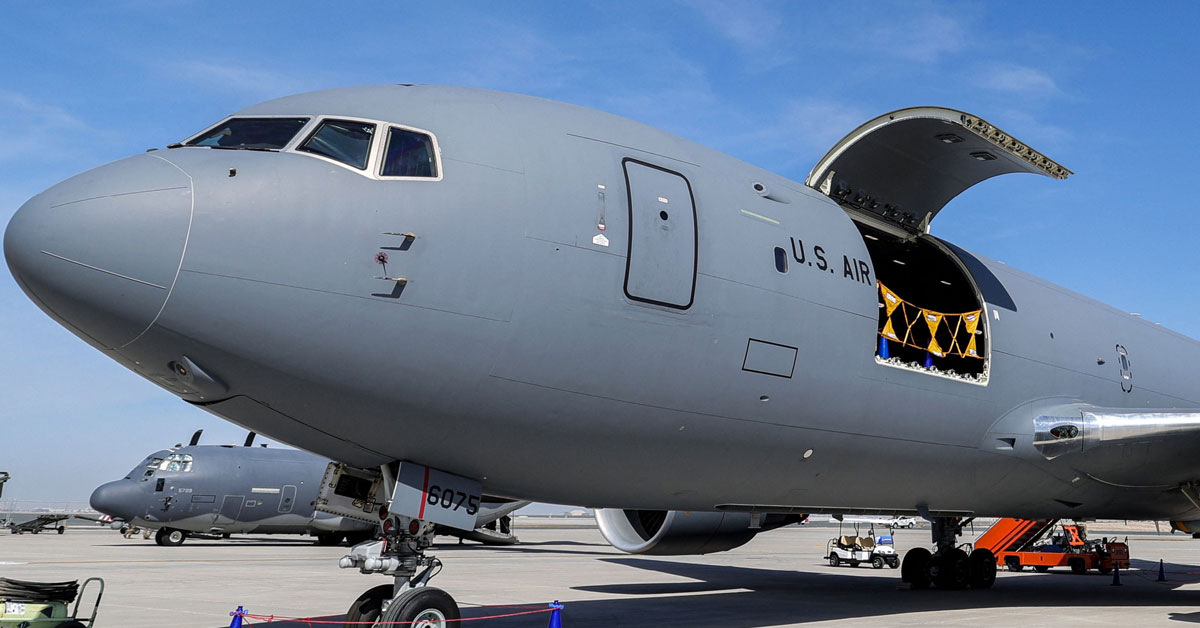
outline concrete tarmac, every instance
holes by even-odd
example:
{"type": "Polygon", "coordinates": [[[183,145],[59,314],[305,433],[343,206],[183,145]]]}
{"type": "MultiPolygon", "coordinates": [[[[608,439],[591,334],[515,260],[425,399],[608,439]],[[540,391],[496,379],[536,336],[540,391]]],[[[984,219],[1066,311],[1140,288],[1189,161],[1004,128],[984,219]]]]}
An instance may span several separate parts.
{"type": "MultiPolygon", "coordinates": [[[[561,599],[563,628],[695,626],[740,627],[850,625],[895,626],[1112,626],[1145,628],[1200,620],[1200,539],[1143,531],[1129,535],[1134,569],[1121,573],[1122,586],[1111,586],[1112,577],[1095,574],[1001,572],[993,589],[981,591],[910,590],[899,582],[899,570],[827,566],[824,543],[838,532],[830,527],[791,527],[763,534],[745,546],[729,552],[693,557],[628,556],[609,547],[594,528],[522,527],[518,521],[519,546],[492,548],[442,538],[434,552],[446,566],[432,584],[450,592],[462,604],[464,617],[479,617],[516,612],[487,606],[538,605],[561,599]],[[1167,582],[1156,582],[1159,558],[1166,559],[1167,582]]],[[[107,584],[96,626],[105,627],[228,627],[230,611],[242,604],[251,613],[281,617],[340,617],[358,593],[389,580],[336,567],[347,547],[319,547],[303,537],[244,537],[221,541],[191,540],[179,547],[161,547],[139,537],[128,540],[107,529],[71,528],[63,535],[0,535],[0,575],[26,580],[57,581],[101,576],[107,584]]],[[[477,628],[542,628],[548,624],[548,614],[469,622],[477,628]]],[[[928,529],[896,531],[897,551],[928,544],[928,529]]],[[[270,624],[282,628],[307,625],[291,622],[270,624]]],[[[1111,533],[1092,526],[1092,537],[1111,533]]]]}

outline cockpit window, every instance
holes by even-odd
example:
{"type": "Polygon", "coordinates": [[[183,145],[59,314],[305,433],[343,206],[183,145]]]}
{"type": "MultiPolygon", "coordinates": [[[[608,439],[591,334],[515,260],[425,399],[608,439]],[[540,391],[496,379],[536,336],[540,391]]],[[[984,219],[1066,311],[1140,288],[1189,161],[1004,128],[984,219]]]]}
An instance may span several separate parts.
{"type": "Polygon", "coordinates": [[[308,122],[309,118],[232,118],[207,131],[201,135],[186,142],[186,146],[202,146],[216,148],[239,149],[278,150],[287,145],[300,129],[308,122]]]}
{"type": "Polygon", "coordinates": [[[189,472],[192,470],[192,456],[189,454],[179,454],[175,453],[168,456],[159,463],[158,471],[189,472]]]}
{"type": "Polygon", "coordinates": [[[400,128],[390,127],[388,137],[388,141],[381,171],[381,176],[390,177],[437,177],[437,162],[432,137],[427,134],[400,128]]]}
{"type": "Polygon", "coordinates": [[[354,121],[330,119],[322,122],[317,129],[297,150],[321,155],[341,162],[361,170],[366,168],[372,139],[376,128],[374,124],[354,121]]]}

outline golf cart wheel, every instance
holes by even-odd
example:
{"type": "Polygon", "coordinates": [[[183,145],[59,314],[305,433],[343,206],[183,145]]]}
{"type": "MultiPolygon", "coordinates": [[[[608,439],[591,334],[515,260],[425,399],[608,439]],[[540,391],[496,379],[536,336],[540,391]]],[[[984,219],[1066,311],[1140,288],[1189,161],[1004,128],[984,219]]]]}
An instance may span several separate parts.
{"type": "Polygon", "coordinates": [[[892,557],[887,561],[889,568],[894,569],[899,568],[900,564],[900,560],[896,557],[892,557]]]}
{"type": "Polygon", "coordinates": [[[879,556],[873,557],[871,562],[872,568],[877,569],[882,569],[885,562],[883,558],[879,556]]]}
{"type": "Polygon", "coordinates": [[[828,560],[830,567],[839,567],[841,562],[839,557],[835,554],[831,554],[828,560]]]}

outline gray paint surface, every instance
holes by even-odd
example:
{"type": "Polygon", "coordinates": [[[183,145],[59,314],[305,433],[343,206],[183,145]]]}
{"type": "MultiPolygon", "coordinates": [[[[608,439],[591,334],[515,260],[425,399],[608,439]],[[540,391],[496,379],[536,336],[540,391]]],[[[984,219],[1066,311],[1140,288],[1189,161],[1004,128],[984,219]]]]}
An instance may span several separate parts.
{"type": "MultiPolygon", "coordinates": [[[[403,459],[479,480],[488,494],[601,507],[709,510],[725,505],[768,509],[938,511],[1034,517],[1200,518],[1200,513],[1176,487],[1200,478],[1193,455],[1198,435],[1181,436],[1167,449],[1141,443],[1047,460],[1033,446],[1034,419],[1050,409],[1068,407],[1189,413],[1200,406],[1199,343],[976,254],[966,264],[985,295],[990,364],[986,386],[880,364],[875,359],[878,300],[874,285],[843,274],[843,260],[880,267],[848,213],[818,191],[644,125],[580,107],[499,92],[435,86],[375,86],[300,94],[249,107],[240,114],[355,116],[427,129],[438,137],[444,176],[440,181],[383,181],[307,154],[180,148],[139,155],[110,166],[109,194],[139,194],[179,185],[180,170],[192,181],[190,226],[162,224],[155,233],[188,242],[169,295],[150,327],[138,283],[48,257],[42,249],[70,259],[112,259],[114,226],[85,216],[67,233],[54,205],[95,196],[78,181],[68,181],[32,199],[14,216],[5,234],[6,261],[23,289],[43,310],[115,360],[187,400],[250,429],[364,468],[403,459]],[[631,229],[624,168],[627,158],[678,173],[692,189],[698,238],[694,298],[686,310],[636,300],[625,294],[631,229]],[[743,370],[750,338],[798,348],[791,379],[743,370]],[[775,247],[804,254],[785,275],[774,270],[775,247]],[[170,368],[185,357],[209,377],[187,383],[170,368]],[[1116,362],[1115,345],[1127,348],[1135,384],[1130,392],[1116,362]],[[380,279],[379,252],[389,253],[388,273],[408,278],[403,289],[380,279]],[[610,246],[592,244],[602,211],[610,246]],[[125,283],[100,295],[88,286],[100,280],[125,283]],[[406,250],[385,232],[416,235],[406,250]],[[149,175],[165,159],[177,170],[149,175]]],[[[163,272],[164,261],[147,256],[145,273],[163,272]]],[[[675,282],[663,275],[646,285],[654,291],[675,282]]]]}

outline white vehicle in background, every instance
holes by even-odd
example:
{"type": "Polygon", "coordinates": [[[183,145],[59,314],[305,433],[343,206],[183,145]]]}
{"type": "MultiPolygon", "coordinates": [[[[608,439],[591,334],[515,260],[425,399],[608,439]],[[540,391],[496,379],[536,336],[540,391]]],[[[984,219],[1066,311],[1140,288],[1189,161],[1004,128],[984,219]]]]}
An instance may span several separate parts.
{"type": "Polygon", "coordinates": [[[898,529],[896,528],[909,529],[914,528],[918,525],[915,518],[903,516],[898,516],[893,518],[884,525],[891,529],[898,529]]]}
{"type": "Polygon", "coordinates": [[[885,564],[889,567],[895,569],[901,563],[894,547],[894,541],[892,535],[875,536],[873,528],[867,536],[847,535],[840,535],[828,541],[826,556],[830,566],[837,567],[846,564],[855,567],[862,563],[870,563],[873,568],[882,569],[885,564]]]}

